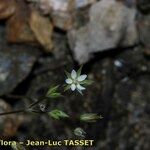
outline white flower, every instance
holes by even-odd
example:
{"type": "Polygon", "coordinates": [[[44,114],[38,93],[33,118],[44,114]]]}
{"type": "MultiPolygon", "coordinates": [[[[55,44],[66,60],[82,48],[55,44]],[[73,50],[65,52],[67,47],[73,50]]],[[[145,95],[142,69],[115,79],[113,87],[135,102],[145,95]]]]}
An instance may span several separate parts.
{"type": "Polygon", "coordinates": [[[78,90],[81,94],[83,89],[84,91],[85,89],[85,87],[81,86],[81,82],[85,80],[87,77],[87,75],[78,75],[76,71],[74,70],[72,70],[70,77],[65,80],[66,83],[70,85],[70,89],[73,91],[78,90]]]}

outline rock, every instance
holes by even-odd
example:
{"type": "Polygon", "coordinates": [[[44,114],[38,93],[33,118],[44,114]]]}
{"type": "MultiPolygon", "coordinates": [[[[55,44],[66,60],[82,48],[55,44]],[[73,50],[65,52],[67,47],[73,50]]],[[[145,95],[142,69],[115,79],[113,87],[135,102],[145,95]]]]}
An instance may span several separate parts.
{"type": "Polygon", "coordinates": [[[72,29],[74,25],[74,18],[75,14],[73,12],[67,13],[69,12],[65,12],[55,11],[51,13],[52,20],[55,26],[56,27],[61,29],[65,31],[72,29]]]}
{"type": "Polygon", "coordinates": [[[68,31],[74,28],[79,26],[84,23],[85,18],[89,18],[87,16],[88,8],[84,8],[86,9],[82,9],[74,10],[69,12],[53,11],[52,11],[50,15],[51,15],[52,21],[55,27],[56,27],[64,31],[68,31]],[[87,10],[87,11],[85,11],[83,10],[87,10]],[[82,13],[83,11],[85,12],[83,13],[82,13]]]}
{"type": "Polygon", "coordinates": [[[30,72],[35,61],[35,56],[31,55],[26,49],[23,49],[19,47],[15,47],[15,48],[8,49],[4,49],[0,51],[0,87],[1,87],[0,91],[0,95],[2,95],[11,92],[19,83],[25,79],[30,72]]]}
{"type": "MultiPolygon", "coordinates": [[[[150,88],[149,84],[150,78],[149,74],[150,68],[150,63],[144,56],[141,47],[127,49],[119,53],[115,54],[113,70],[111,67],[107,69],[107,75],[104,74],[104,79],[98,78],[101,79],[103,83],[106,75],[111,77],[113,82],[107,81],[109,78],[105,79],[107,83],[103,86],[108,88],[112,84],[114,89],[112,94],[113,96],[106,100],[105,97],[109,97],[108,91],[104,97],[105,104],[103,104],[104,107],[110,110],[106,116],[104,114],[104,118],[107,123],[103,129],[101,129],[97,144],[96,145],[96,149],[113,150],[130,150],[128,149],[137,150],[148,150],[150,145],[148,140],[150,136],[149,135],[150,130],[149,125],[150,124],[149,117],[149,100],[150,94],[149,92],[150,88]],[[102,134],[103,130],[105,135],[102,134]],[[120,63],[116,63],[117,60],[120,63]],[[102,135],[100,139],[100,135],[102,135]]],[[[102,67],[99,65],[95,68],[95,72],[98,76],[102,67]]],[[[105,60],[108,58],[104,58],[99,60],[100,62],[105,60]]],[[[100,100],[97,104],[102,103],[102,96],[100,100]]],[[[103,68],[104,69],[107,67],[105,66],[103,68]]],[[[106,73],[105,69],[103,72],[106,73]]],[[[96,89],[94,93],[95,95],[96,89]]]]}
{"type": "Polygon", "coordinates": [[[59,28],[64,30],[68,30],[72,27],[74,23],[73,18],[74,14],[73,13],[74,4],[74,0],[56,0],[58,1],[54,0],[41,0],[37,2],[37,4],[44,15],[45,14],[50,14],[51,17],[54,25],[55,26],[59,28]]]}
{"type": "Polygon", "coordinates": [[[7,33],[6,37],[7,35],[7,41],[11,43],[26,43],[31,44],[38,43],[28,23],[28,20],[30,11],[28,7],[24,2],[25,1],[18,1],[16,5],[16,10],[12,17],[7,21],[7,25],[6,30],[7,30],[6,35],[7,33]]]}
{"type": "MultiPolygon", "coordinates": [[[[1,116],[0,119],[0,138],[4,138],[4,137],[6,138],[11,137],[16,135],[17,130],[21,123],[20,116],[15,114],[13,114],[11,115],[1,116]]],[[[8,112],[12,111],[12,107],[7,103],[4,100],[0,99],[0,113],[8,112]]]]}
{"type": "MultiPolygon", "coordinates": [[[[76,9],[85,7],[97,1],[95,0],[56,0],[58,1],[54,0],[38,0],[40,1],[35,1],[33,2],[38,2],[38,4],[41,10],[44,10],[42,11],[46,13],[46,14],[51,12],[52,11],[59,11],[60,13],[63,12],[68,12],[68,13],[73,10],[76,9]]],[[[30,1],[32,0],[28,0],[26,1],[30,1]]]]}
{"type": "Polygon", "coordinates": [[[75,6],[78,10],[78,8],[82,8],[87,6],[96,2],[96,0],[75,0],[75,6]]]}
{"type": "Polygon", "coordinates": [[[139,15],[138,18],[138,26],[140,39],[142,43],[143,43],[145,47],[150,49],[150,15],[139,15]]]}
{"type": "Polygon", "coordinates": [[[10,93],[17,85],[27,77],[30,72],[35,61],[37,57],[38,51],[32,47],[30,47],[23,45],[15,45],[9,46],[6,44],[4,28],[0,27],[0,88],[0,95],[7,94],[5,93],[10,93]]]}
{"type": "MultiPolygon", "coordinates": [[[[38,6],[41,12],[44,14],[50,15],[52,19],[52,21],[55,27],[59,28],[65,31],[67,31],[71,29],[75,26],[76,22],[79,19],[75,19],[81,16],[78,15],[76,18],[77,13],[78,12],[80,8],[84,8],[97,1],[95,0],[56,0],[40,0],[38,1],[34,1],[38,6]]],[[[31,0],[26,0],[29,1],[31,2],[31,0]]]]}
{"type": "Polygon", "coordinates": [[[124,3],[126,6],[131,7],[136,7],[136,4],[137,0],[117,0],[115,1],[120,1],[124,3]]]}
{"type": "Polygon", "coordinates": [[[56,0],[58,1],[54,0],[40,0],[40,2],[38,2],[46,6],[46,4],[48,8],[49,6],[49,10],[57,11],[66,12],[72,10],[74,6],[74,0],[56,0]]]}
{"type": "Polygon", "coordinates": [[[37,4],[39,8],[42,12],[42,13],[46,15],[50,13],[51,9],[50,5],[49,7],[50,3],[49,5],[49,0],[39,0],[41,1],[37,0],[36,1],[32,0],[34,1],[30,0],[26,0],[33,3],[37,3],[37,4]]]}
{"type": "Polygon", "coordinates": [[[29,7],[25,2],[26,1],[17,1],[16,8],[16,10],[14,14],[7,22],[7,41],[11,43],[22,43],[36,45],[42,45],[44,48],[44,50],[50,52],[53,46],[52,37],[53,27],[51,22],[49,18],[41,15],[39,12],[29,7]]]}
{"type": "Polygon", "coordinates": [[[119,149],[124,150],[131,149],[144,150],[148,150],[150,146],[149,140],[147,139],[150,139],[150,123],[148,111],[148,107],[150,95],[149,93],[150,87],[147,83],[150,82],[150,79],[148,75],[143,75],[133,79],[132,81],[130,80],[125,83],[121,82],[116,87],[116,92],[115,92],[112,106],[113,106],[112,110],[110,113],[110,118],[114,118],[110,121],[109,121],[107,130],[106,135],[106,145],[103,144],[103,143],[99,145],[103,146],[98,149],[108,149],[113,146],[113,149],[119,149]]]}
{"type": "Polygon", "coordinates": [[[39,43],[43,46],[45,51],[48,52],[50,52],[51,51],[53,47],[53,43],[52,38],[53,28],[52,24],[48,18],[41,15],[36,10],[32,10],[31,15],[29,19],[29,22],[31,29],[35,35],[35,36],[39,43]]]}
{"type": "Polygon", "coordinates": [[[15,0],[0,0],[0,19],[6,19],[13,15],[16,9],[16,4],[15,0]]]}
{"type": "Polygon", "coordinates": [[[89,23],[85,26],[82,27],[77,30],[75,29],[70,31],[68,34],[69,43],[74,55],[75,60],[77,60],[80,64],[88,61],[94,52],[97,52],[111,49],[119,47],[130,46],[135,45],[138,41],[138,36],[137,32],[135,19],[136,11],[134,8],[129,8],[124,5],[120,2],[117,2],[113,0],[109,0],[107,1],[103,0],[101,1],[96,3],[91,6],[90,13],[89,12],[90,19],[89,23]]]}

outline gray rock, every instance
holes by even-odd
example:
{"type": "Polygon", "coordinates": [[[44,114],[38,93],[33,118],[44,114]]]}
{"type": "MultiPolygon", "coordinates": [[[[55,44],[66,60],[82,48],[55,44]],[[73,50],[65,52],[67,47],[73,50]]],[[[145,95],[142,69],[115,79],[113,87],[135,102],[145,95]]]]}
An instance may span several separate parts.
{"type": "Polygon", "coordinates": [[[129,7],[133,7],[136,6],[136,0],[124,0],[126,5],[129,7]]]}
{"type": "Polygon", "coordinates": [[[138,20],[138,26],[140,38],[141,42],[143,43],[145,47],[150,48],[150,15],[139,15],[138,20]]]}
{"type": "Polygon", "coordinates": [[[111,114],[111,118],[113,118],[113,121],[108,122],[108,128],[106,133],[107,143],[104,147],[100,147],[100,149],[104,149],[113,150],[117,149],[122,150],[128,150],[132,149],[137,150],[148,150],[150,146],[149,142],[150,136],[150,129],[149,127],[150,123],[148,111],[149,106],[148,105],[150,96],[149,92],[150,88],[150,86],[147,84],[150,80],[149,76],[145,75],[141,76],[136,79],[127,81],[126,83],[121,83],[116,86],[116,90],[114,96],[114,100],[113,98],[114,104],[113,103],[114,108],[111,114]]]}
{"type": "Polygon", "coordinates": [[[136,44],[138,41],[138,36],[137,32],[135,19],[136,11],[134,8],[129,8],[124,5],[120,2],[117,2],[113,0],[103,0],[101,1],[96,3],[90,8],[90,12],[89,13],[90,19],[89,23],[85,26],[82,27],[77,30],[71,30],[68,34],[69,43],[72,50],[75,58],[80,64],[88,61],[94,52],[97,52],[106,50],[118,47],[119,46],[130,46],[136,44]]]}
{"type": "Polygon", "coordinates": [[[0,30],[1,34],[0,35],[0,95],[2,95],[10,92],[22,81],[27,77],[30,72],[35,61],[37,56],[37,51],[32,51],[34,50],[30,48],[32,47],[25,46],[21,46],[13,45],[9,46],[6,42],[4,36],[6,34],[2,33],[4,32],[4,28],[1,27],[0,30]]]}
{"type": "MultiPolygon", "coordinates": [[[[0,118],[0,132],[1,138],[11,137],[15,135],[19,126],[20,126],[21,120],[20,121],[21,117],[19,115],[13,114],[12,115],[8,115],[2,116],[0,118]]],[[[5,101],[2,99],[0,99],[0,113],[2,113],[12,111],[12,107],[5,101]]]]}
{"type": "Polygon", "coordinates": [[[4,51],[0,51],[0,95],[8,93],[12,91],[18,84],[19,83],[24,79],[25,79],[30,72],[33,65],[35,61],[35,57],[32,56],[24,50],[20,49],[12,49],[7,50],[5,49],[4,51]]]}
{"type": "MultiPolygon", "coordinates": [[[[97,142],[97,146],[96,150],[102,149],[103,150],[149,150],[150,145],[149,143],[150,134],[149,108],[150,88],[149,84],[150,78],[149,73],[150,69],[149,65],[150,65],[149,61],[144,57],[141,47],[137,47],[137,48],[125,50],[117,55],[115,55],[115,62],[118,61],[123,65],[116,66],[114,62],[114,68],[108,73],[112,75],[112,81],[117,81],[113,85],[114,91],[113,96],[109,102],[104,97],[105,101],[107,101],[106,108],[110,106],[109,110],[110,110],[108,115],[103,117],[105,120],[108,116],[107,122],[108,120],[107,125],[105,125],[105,132],[102,128],[100,132],[104,131],[104,136],[97,142]]],[[[102,68],[98,66],[96,71],[98,72],[102,68]]],[[[111,85],[106,83],[104,87],[111,85]]],[[[108,96],[108,93],[105,95],[108,96]]]]}

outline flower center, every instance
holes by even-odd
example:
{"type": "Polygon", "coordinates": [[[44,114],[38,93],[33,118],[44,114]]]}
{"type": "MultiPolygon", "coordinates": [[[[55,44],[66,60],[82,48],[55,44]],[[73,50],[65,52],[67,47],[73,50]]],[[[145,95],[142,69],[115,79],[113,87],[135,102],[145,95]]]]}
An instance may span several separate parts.
{"type": "Polygon", "coordinates": [[[80,83],[75,79],[73,79],[73,84],[77,85],[78,84],[80,83]]]}

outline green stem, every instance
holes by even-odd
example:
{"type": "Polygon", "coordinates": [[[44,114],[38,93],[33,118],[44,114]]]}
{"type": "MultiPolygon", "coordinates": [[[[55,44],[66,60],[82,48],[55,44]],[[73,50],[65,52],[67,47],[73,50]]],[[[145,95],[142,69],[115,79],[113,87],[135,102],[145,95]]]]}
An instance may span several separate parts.
{"type": "Polygon", "coordinates": [[[45,100],[46,99],[42,98],[30,104],[27,108],[31,108],[41,102],[45,100]]]}

